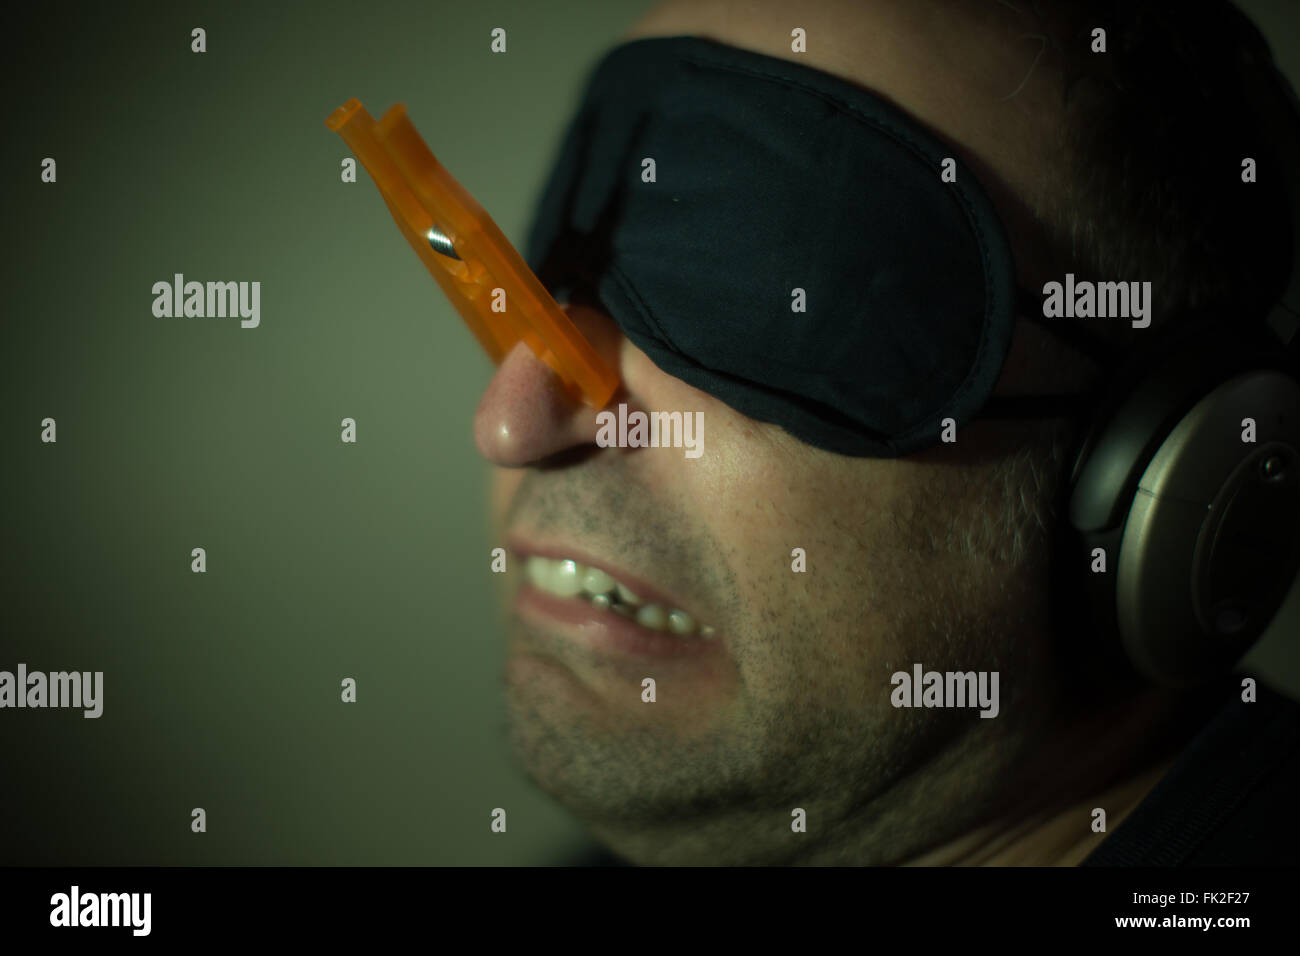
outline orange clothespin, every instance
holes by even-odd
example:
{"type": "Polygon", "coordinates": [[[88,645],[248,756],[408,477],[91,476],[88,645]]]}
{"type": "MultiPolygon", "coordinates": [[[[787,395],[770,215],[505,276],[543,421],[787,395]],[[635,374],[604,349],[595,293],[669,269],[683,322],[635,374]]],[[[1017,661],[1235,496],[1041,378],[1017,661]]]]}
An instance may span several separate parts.
{"type": "Polygon", "coordinates": [[[563,311],[482,207],[439,163],[411,123],[402,104],[395,104],[376,122],[355,97],[336,110],[325,122],[340,135],[369,173],[403,234],[496,364],[522,339],[557,374],[569,393],[594,408],[604,408],[620,383],[617,371],[609,367],[563,311]],[[493,302],[500,299],[495,289],[504,290],[505,311],[493,311],[493,302]]]}

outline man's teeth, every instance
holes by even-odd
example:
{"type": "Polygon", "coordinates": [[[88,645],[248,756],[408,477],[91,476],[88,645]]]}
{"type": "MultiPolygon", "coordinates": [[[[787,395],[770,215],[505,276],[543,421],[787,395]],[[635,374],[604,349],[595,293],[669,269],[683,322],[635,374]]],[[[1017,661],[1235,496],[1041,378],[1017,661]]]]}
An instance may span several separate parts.
{"type": "Polygon", "coordinates": [[[715,632],[712,626],[700,626],[687,612],[646,603],[626,587],[604,571],[566,559],[555,560],[533,555],[525,560],[525,573],[530,583],[538,589],[560,597],[583,597],[598,607],[610,610],[648,629],[683,636],[713,637],[715,632]]]}
{"type": "Polygon", "coordinates": [[[615,590],[617,583],[611,576],[597,568],[587,568],[582,578],[583,584],[583,591],[590,595],[603,595],[615,590]]]}
{"type": "Polygon", "coordinates": [[[664,630],[667,621],[667,617],[662,608],[656,605],[645,605],[637,610],[635,619],[638,624],[653,630],[664,630]]]}
{"type": "Polygon", "coordinates": [[[635,607],[642,605],[641,599],[620,583],[616,583],[616,592],[619,599],[630,606],[635,607]]]}

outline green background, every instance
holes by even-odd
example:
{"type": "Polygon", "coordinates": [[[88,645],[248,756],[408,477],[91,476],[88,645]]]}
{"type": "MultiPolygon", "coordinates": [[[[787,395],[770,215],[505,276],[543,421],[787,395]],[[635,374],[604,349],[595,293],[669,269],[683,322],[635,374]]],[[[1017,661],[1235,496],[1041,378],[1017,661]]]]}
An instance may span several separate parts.
{"type": "MultiPolygon", "coordinates": [[[[649,5],[645,1],[466,3],[166,4],[43,6],[26,25],[11,20],[4,152],[3,480],[0,669],[105,671],[104,716],[87,721],[78,710],[0,710],[0,863],[113,864],[485,864],[558,862],[583,841],[583,830],[514,768],[505,745],[500,614],[492,594],[485,466],[472,444],[471,419],[492,367],[399,233],[364,169],[354,185],[339,182],[344,143],[323,122],[348,97],[359,97],[374,116],[401,100],[439,158],[517,244],[588,68],[649,5]],[[243,330],[236,319],[154,318],[152,284],[178,272],[196,281],[261,281],[261,327],[243,330]],[[342,677],[358,680],[358,703],[339,703],[342,677]],[[40,420],[57,419],[58,444],[40,443],[40,420]],[[358,444],[340,442],[341,418],[357,419],[358,444]],[[207,549],[207,574],[190,573],[191,548],[207,549]],[[507,834],[489,832],[492,808],[508,810],[507,834]],[[508,30],[507,54],[490,53],[490,30],[508,30]],[[40,183],[40,161],[57,159],[58,183],[40,183]],[[207,29],[207,53],[190,52],[192,27],[207,29]],[[190,832],[191,808],[207,810],[208,832],[190,832]]],[[[1289,3],[1243,3],[1267,30],[1292,77],[1299,22],[1289,3]]]]}

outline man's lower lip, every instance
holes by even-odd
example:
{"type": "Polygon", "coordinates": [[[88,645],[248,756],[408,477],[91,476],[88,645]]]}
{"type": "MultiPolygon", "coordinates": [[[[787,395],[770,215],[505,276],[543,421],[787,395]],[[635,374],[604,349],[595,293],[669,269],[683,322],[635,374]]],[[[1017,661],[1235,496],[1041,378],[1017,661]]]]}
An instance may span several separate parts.
{"type": "Polygon", "coordinates": [[[722,652],[717,639],[705,640],[697,636],[686,638],[664,632],[655,632],[579,598],[562,598],[540,590],[527,583],[522,583],[515,598],[514,609],[516,613],[548,628],[558,628],[592,649],[603,652],[649,658],[684,658],[709,656],[722,652]]]}

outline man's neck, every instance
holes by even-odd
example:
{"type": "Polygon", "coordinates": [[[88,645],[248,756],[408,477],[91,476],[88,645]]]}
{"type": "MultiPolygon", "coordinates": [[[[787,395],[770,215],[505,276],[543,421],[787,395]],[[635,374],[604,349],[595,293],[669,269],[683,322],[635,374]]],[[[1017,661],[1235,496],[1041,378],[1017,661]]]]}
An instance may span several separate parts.
{"type": "Polygon", "coordinates": [[[1073,866],[1082,862],[1145,798],[1169,769],[1176,757],[1169,756],[1155,764],[1140,770],[1118,782],[1064,807],[981,826],[941,847],[908,861],[908,865],[979,865],[1002,866],[1042,865],[1073,866]],[[1106,830],[1098,833],[1092,830],[1095,807],[1104,809],[1106,830]]]}
{"type": "Polygon", "coordinates": [[[1045,778],[1068,779],[1070,775],[1059,761],[1068,754],[1075,773],[1069,786],[1020,802],[1008,800],[1007,810],[998,817],[904,862],[908,865],[1078,865],[1138,807],[1170,769],[1182,749],[1200,728],[1207,713],[1206,698],[1191,701],[1154,689],[1126,705],[1089,721],[1076,723],[1066,739],[1055,741],[1041,768],[1045,778]],[[1097,808],[1104,811],[1105,830],[1095,830],[1097,808]],[[1113,742],[1109,750],[1099,745],[1100,741],[1113,742]]]}

